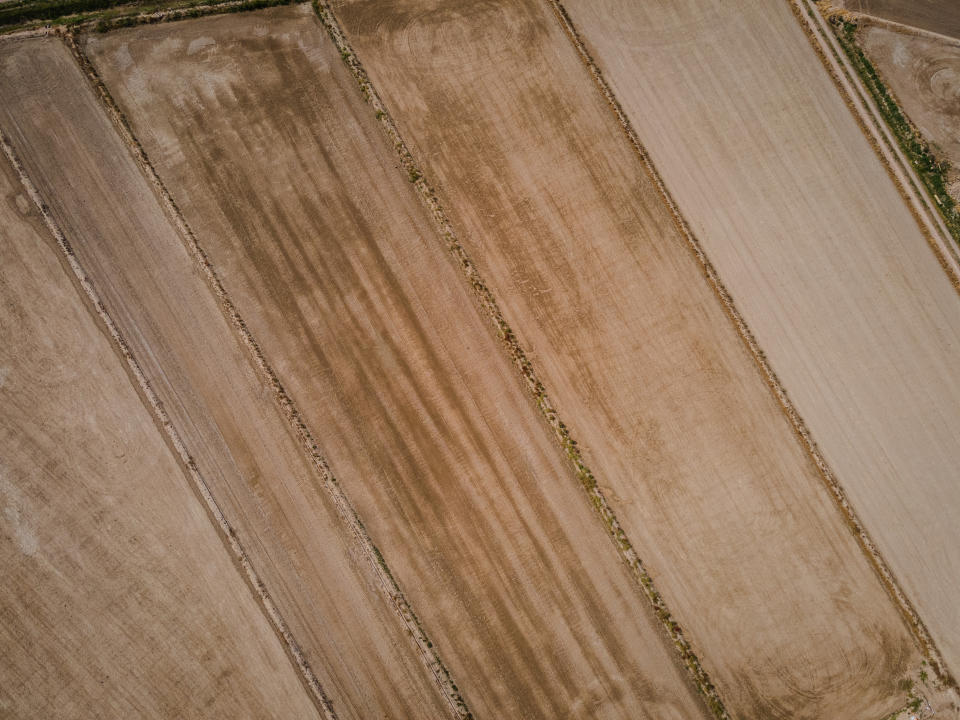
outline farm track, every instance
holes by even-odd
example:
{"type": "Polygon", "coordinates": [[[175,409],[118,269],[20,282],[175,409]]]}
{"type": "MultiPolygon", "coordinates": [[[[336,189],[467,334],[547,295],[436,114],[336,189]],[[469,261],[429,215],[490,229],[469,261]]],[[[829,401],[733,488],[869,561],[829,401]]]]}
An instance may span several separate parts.
{"type": "MultiPolygon", "coordinates": [[[[913,630],[916,640],[940,676],[953,682],[928,631],[859,518],[840,482],[822,454],[805,422],[790,399],[785,387],[776,374],[729,292],[668,190],[622,108],[584,44],[569,15],[559,0],[548,0],[598,86],[659,191],[692,253],[697,259],[717,296],[799,439],[818,469],[826,487],[834,499],[844,518],[907,624],[913,630]]],[[[956,277],[929,234],[925,232],[941,263],[957,288],[956,277]]]]}
{"type": "Polygon", "coordinates": [[[159,196],[166,212],[173,218],[182,239],[197,264],[226,319],[247,351],[265,384],[269,387],[280,410],[320,478],[323,486],[333,500],[338,512],[374,570],[382,593],[401,621],[424,664],[431,674],[448,704],[452,717],[468,719],[473,717],[433,644],[429,639],[355,510],[335,478],[312,433],[305,423],[299,410],[286,391],[228,294],[207,257],[163,182],[153,167],[142,146],[133,134],[131,127],[82,49],[75,33],[67,33],[66,41],[77,62],[88,79],[107,114],[142,171],[159,196]]]}
{"type": "Polygon", "coordinates": [[[74,253],[69,242],[54,219],[2,130],[0,130],[0,145],[19,178],[26,192],[35,205],[94,311],[126,362],[151,412],[162,429],[186,469],[196,491],[202,500],[213,523],[220,533],[226,545],[232,550],[234,558],[251,590],[258,599],[263,610],[284,643],[292,661],[298,669],[319,710],[327,720],[338,720],[332,705],[279,612],[226,517],[215,500],[192,458],[116,324],[101,301],[93,285],[74,253]]]}
{"type": "MultiPolygon", "coordinates": [[[[925,202],[925,190],[910,168],[903,154],[855,72],[817,8],[810,0],[789,0],[794,15],[864,134],[910,209],[923,235],[954,288],[960,293],[960,277],[958,273],[956,254],[952,247],[952,239],[937,212],[925,202]],[[800,6],[801,2],[809,12],[805,18],[800,6]],[[903,173],[908,177],[909,189],[903,183],[903,173]],[[844,79],[839,78],[837,67],[842,68],[844,79]],[[854,100],[850,91],[856,92],[858,102],[854,100]],[[931,218],[937,230],[931,227],[931,218]],[[894,170],[895,163],[900,172],[894,170]]],[[[956,689],[957,682],[918,612],[859,519],[838,481],[827,468],[829,482],[837,488],[834,493],[864,548],[903,616],[915,634],[916,639],[940,680],[956,689]]]]}
{"type": "Polygon", "coordinates": [[[613,510],[584,461],[567,426],[559,417],[547,394],[545,387],[502,313],[496,299],[460,242],[435,192],[416,163],[397,127],[342,30],[328,3],[323,0],[314,0],[314,7],[355,78],[364,96],[376,114],[384,131],[396,149],[403,169],[411,179],[419,197],[436,223],[438,232],[463,273],[481,307],[486,313],[510,358],[522,377],[543,418],[555,433],[594,509],[603,522],[620,558],[630,568],[666,634],[678,652],[681,662],[689,671],[693,682],[717,720],[731,720],[717,690],[671,613],[625,533],[613,510]]]}
{"type": "Polygon", "coordinates": [[[812,0],[788,0],[794,15],[844,100],[848,108],[910,210],[931,250],[955,289],[960,293],[960,260],[954,239],[946,227],[938,211],[931,207],[926,190],[912,169],[897,141],[881,116],[873,99],[863,86],[861,81],[824,17],[812,0]]]}

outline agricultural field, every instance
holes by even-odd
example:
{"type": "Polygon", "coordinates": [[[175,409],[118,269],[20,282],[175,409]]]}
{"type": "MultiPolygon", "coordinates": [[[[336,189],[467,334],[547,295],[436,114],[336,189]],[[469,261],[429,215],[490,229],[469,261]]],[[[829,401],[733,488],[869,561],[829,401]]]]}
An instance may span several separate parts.
{"type": "Polygon", "coordinates": [[[855,12],[873,16],[901,24],[960,39],[960,5],[950,0],[831,0],[830,5],[855,12]]]}
{"type": "Polygon", "coordinates": [[[270,391],[260,379],[168,217],[102,109],[65,45],[55,38],[5,42],[0,66],[0,129],[4,130],[124,337],[217,502],[239,538],[325,693],[335,700],[338,718],[443,716],[447,704],[395,611],[380,593],[373,566],[363,555],[349,527],[280,413],[270,391]]]}
{"type": "Polygon", "coordinates": [[[256,14],[211,18],[186,25],[137,28],[89,38],[86,49],[251,329],[317,437],[324,452],[477,717],[692,718],[703,712],[627,569],[619,562],[554,440],[526,400],[518,378],[476,309],[461,276],[438,239],[333,43],[307,5],[256,14]]]}
{"type": "Polygon", "coordinates": [[[0,358],[0,560],[3,570],[0,604],[0,718],[176,717],[183,718],[319,718],[277,637],[237,571],[206,512],[124,370],[125,364],[98,326],[58,258],[60,254],[6,157],[0,157],[0,358]]]}
{"type": "Polygon", "coordinates": [[[683,213],[729,291],[868,532],[928,628],[950,668],[960,668],[960,553],[960,526],[956,521],[960,498],[955,469],[960,458],[960,436],[953,430],[960,420],[960,298],[930,249],[919,227],[815,53],[787,3],[752,2],[736,11],[689,0],[669,8],[610,0],[592,3],[570,0],[569,11],[683,213]],[[741,22],[745,10],[752,19],[749,26],[741,22]]]}
{"type": "Polygon", "coordinates": [[[550,8],[542,3],[430,4],[350,2],[338,10],[349,40],[428,178],[432,178],[453,225],[540,373],[560,416],[565,419],[627,533],[736,717],[819,717],[828,710],[879,717],[895,708],[898,678],[919,661],[905,628],[728,318],[640,162],[550,8]]]}
{"type": "Polygon", "coordinates": [[[960,40],[952,41],[867,24],[859,33],[859,43],[902,109],[924,137],[930,142],[935,155],[949,163],[947,174],[947,191],[960,204],[960,40]]]}
{"type": "MultiPolygon", "coordinates": [[[[953,46],[833,14],[837,35],[806,0],[646,3],[617,0],[463,0],[211,1],[16,0],[0,12],[0,574],[0,717],[287,717],[341,720],[528,718],[780,720],[960,718],[950,674],[960,668],[957,462],[960,457],[960,299],[943,246],[952,222],[935,214],[927,170],[898,149],[842,55],[852,31],[938,150],[955,146],[953,46]]],[[[915,3],[917,22],[941,10],[915,3]]]]}

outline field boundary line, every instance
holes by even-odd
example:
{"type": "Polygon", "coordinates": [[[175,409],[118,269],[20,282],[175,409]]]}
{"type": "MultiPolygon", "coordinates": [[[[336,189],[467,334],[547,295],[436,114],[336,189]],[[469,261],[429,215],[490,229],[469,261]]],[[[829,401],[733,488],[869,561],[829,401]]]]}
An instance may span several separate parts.
{"type": "Polygon", "coordinates": [[[671,613],[625,533],[591,471],[583,460],[577,445],[566,425],[562,422],[548,397],[544,386],[499,308],[497,301],[459,240],[434,190],[415,161],[382,99],[375,89],[326,0],[312,0],[318,15],[333,39],[344,62],[352,73],[364,98],[373,108],[382,128],[396,151],[401,164],[417,194],[436,223],[439,234],[473,290],[482,310],[486,312],[510,358],[524,380],[542,415],[557,437],[593,507],[602,520],[623,561],[627,564],[651,605],[654,613],[679,654],[680,662],[689,672],[694,685],[704,698],[707,706],[718,720],[731,720],[729,715],[707,673],[671,613]]]}
{"type": "Polygon", "coordinates": [[[273,369],[223,285],[212,263],[190,228],[169,191],[153,166],[124,115],[80,45],[76,33],[67,33],[66,40],[77,61],[134,159],[159,195],[164,208],[174,223],[190,255],[194,258],[229,325],[235,329],[254,366],[273,393],[275,402],[311,463],[321,482],[364,556],[370,562],[382,593],[394,609],[415,646],[427,670],[431,672],[454,717],[463,720],[471,720],[473,716],[415,613],[399,587],[384,559],[333,473],[300,412],[273,369]]]}
{"type": "MultiPolygon", "coordinates": [[[[956,260],[952,253],[941,249],[940,244],[922,221],[908,193],[894,173],[889,160],[876,139],[869,131],[863,115],[830,64],[823,43],[829,48],[837,64],[847,75],[847,82],[859,95],[866,108],[870,109],[869,98],[864,98],[858,75],[849,69],[845,55],[836,48],[829,36],[825,37],[821,34],[829,32],[818,21],[827,22],[809,0],[788,0],[796,18],[857,123],[903,197],[934,254],[956,290],[960,293],[960,277],[947,259],[956,260]],[[813,25],[804,18],[800,3],[805,5],[813,25]]],[[[854,528],[864,541],[865,548],[891,594],[938,678],[947,685],[957,689],[957,683],[942,657],[929,631],[877,547],[870,538],[851,506],[849,511],[854,528]]],[[[892,141],[882,132],[887,129],[885,123],[869,110],[874,129],[884,135],[887,143],[892,141]]],[[[906,162],[895,142],[889,149],[902,165],[906,162]]],[[[914,193],[926,192],[914,184],[914,193]]],[[[915,178],[908,174],[911,183],[915,183],[915,178]]],[[[910,173],[908,162],[905,170],[910,173]]]]}
{"type": "Polygon", "coordinates": [[[569,15],[559,0],[547,0],[554,8],[556,13],[645,167],[692,252],[699,262],[706,277],[800,441],[817,468],[823,481],[878,577],[918,643],[933,665],[939,657],[938,653],[926,652],[934,647],[924,626],[864,527],[839,481],[827,462],[780,380],[699,241],[694,234],[640,140],[625,112],[584,44],[569,15]]]}
{"type": "Polygon", "coordinates": [[[236,533],[219,506],[194,461],[118,327],[106,309],[90,279],[76,257],[71,245],[40,195],[4,132],[0,129],[0,146],[17,174],[23,187],[37,208],[94,311],[125,360],[148,404],[155,419],[160,425],[186,469],[195,490],[200,495],[222,538],[230,548],[248,583],[254,590],[263,610],[286,645],[287,651],[294,661],[313,697],[313,701],[327,720],[337,720],[337,716],[329,699],[251,562],[236,533]]]}
{"type": "Polygon", "coordinates": [[[829,27],[823,25],[828,22],[810,0],[787,0],[795,17],[863,134],[887,172],[918,225],[921,233],[955,289],[960,294],[960,267],[955,240],[940,215],[927,201],[928,195],[926,188],[916,175],[869,94],[864,88],[857,72],[850,67],[849,61],[829,27]]]}

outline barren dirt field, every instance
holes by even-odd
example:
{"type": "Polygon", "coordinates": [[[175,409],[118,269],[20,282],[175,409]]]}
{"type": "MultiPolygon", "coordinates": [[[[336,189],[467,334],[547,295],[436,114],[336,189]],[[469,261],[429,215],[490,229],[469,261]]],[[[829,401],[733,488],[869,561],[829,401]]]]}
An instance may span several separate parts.
{"type": "Polygon", "coordinates": [[[232,562],[229,553],[125,373],[123,362],[88,312],[60,262],[51,237],[5,157],[0,157],[0,370],[0,568],[0,718],[176,717],[181,718],[310,718],[318,716],[279,641],[232,562]]]}
{"type": "Polygon", "coordinates": [[[359,554],[316,476],[216,304],[195,265],[63,44],[52,38],[0,44],[0,123],[123,333],[224,512],[230,520],[340,718],[437,718],[450,712],[398,618],[378,592],[371,565],[359,554]]]}
{"type": "Polygon", "coordinates": [[[485,321],[396,163],[395,157],[332,42],[306,6],[91,36],[86,47],[248,323],[312,427],[340,482],[351,497],[478,718],[692,718],[704,715],[687,677],[654,624],[652,611],[617,554],[485,321]]]}
{"type": "Polygon", "coordinates": [[[569,8],[664,178],[863,521],[953,668],[960,667],[960,523],[960,486],[956,481],[960,449],[960,299],[811,47],[786,2],[749,2],[749,10],[690,0],[664,7],[611,0],[593,3],[572,0],[569,8]]]}
{"type": "Polygon", "coordinates": [[[952,0],[834,0],[833,4],[838,7],[843,7],[855,11],[957,38],[960,38],[960,4],[952,0]]]}
{"type": "Polygon", "coordinates": [[[949,192],[960,203],[960,41],[937,40],[929,37],[920,37],[881,27],[867,26],[861,32],[861,45],[906,114],[932,144],[938,156],[946,158],[951,164],[949,192]]]}
{"type": "Polygon", "coordinates": [[[337,10],[358,55],[438,192],[465,244],[539,369],[548,390],[659,587],[737,717],[816,718],[828,713],[878,718],[903,701],[894,687],[899,676],[919,659],[908,634],[734,330],[605,103],[546,3],[348,2],[337,10]]]}

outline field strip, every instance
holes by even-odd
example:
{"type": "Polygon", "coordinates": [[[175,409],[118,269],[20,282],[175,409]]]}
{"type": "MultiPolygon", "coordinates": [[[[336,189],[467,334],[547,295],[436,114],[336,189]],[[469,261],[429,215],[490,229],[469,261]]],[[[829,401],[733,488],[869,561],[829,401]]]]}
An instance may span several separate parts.
{"type": "Polygon", "coordinates": [[[793,12],[855,119],[911,211],[925,239],[956,290],[960,293],[960,263],[954,241],[937,211],[928,204],[926,191],[915,175],[869,94],[863,89],[857,73],[851,68],[847,58],[819,10],[808,0],[789,0],[793,12]]]}
{"type": "Polygon", "coordinates": [[[321,0],[316,0],[314,6],[358,84],[365,99],[369,102],[398,155],[403,169],[436,223],[440,234],[495,328],[513,363],[520,372],[542,415],[554,431],[573,467],[595,510],[604,522],[621,558],[629,566],[678,652],[683,663],[689,670],[696,686],[717,718],[726,720],[730,717],[716,689],[665,603],[621,526],[591,471],[586,465],[566,425],[561,421],[548,397],[544,386],[500,310],[496,300],[458,239],[434,191],[415,162],[407,146],[342,30],[329,5],[321,0]]]}
{"type": "Polygon", "coordinates": [[[113,320],[106,310],[90,280],[76,258],[68,240],[61,231],[2,130],[0,130],[0,145],[18,175],[25,190],[38,209],[47,227],[56,241],[89,301],[130,368],[151,409],[187,470],[194,486],[202,498],[217,527],[231,548],[249,583],[254,588],[264,610],[285,643],[313,696],[318,707],[328,720],[338,720],[333,707],[276,607],[229,523],[214,498],[158,398],[149,384],[140,366],[113,320]]]}
{"type": "MultiPolygon", "coordinates": [[[[845,55],[830,42],[835,39],[820,25],[824,20],[815,7],[811,8],[808,0],[790,0],[794,13],[854,117],[910,208],[924,236],[955,289],[960,293],[960,275],[954,253],[944,246],[939,235],[930,232],[928,225],[922,221],[917,205],[918,182],[913,184],[912,192],[908,192],[892,169],[888,153],[876,139],[875,132],[888,131],[884,122],[876,117],[871,109],[867,114],[860,105],[854,102],[846,88],[851,86],[863,97],[856,74],[848,69],[845,55]],[[828,58],[824,45],[831,49],[834,56],[833,64],[839,62],[847,76],[847,82],[841,81],[828,58]],[[805,2],[815,18],[806,19],[796,2],[805,2]],[[870,119],[873,132],[868,132],[868,122],[863,115],[870,119]],[[818,29],[811,30],[811,24],[818,29]]],[[[957,683],[921,618],[862,526],[839,485],[831,473],[828,482],[837,486],[835,493],[874,564],[911,627],[919,643],[939,678],[956,688],[957,683]]],[[[892,152],[902,166],[905,162],[894,141],[892,152]]],[[[888,145],[891,140],[884,134],[888,145]]]]}
{"type": "Polygon", "coordinates": [[[923,622],[903,592],[882,556],[863,526],[837,478],[833,473],[766,357],[711,262],[672,198],[620,105],[583,43],[566,10],[558,0],[547,0],[552,6],[598,86],[604,95],[668,207],[691,250],[697,258],[719,299],[760,369],[763,376],[801,441],[816,465],[827,487],[835,499],[846,521],[857,537],[861,546],[931,663],[942,674],[943,662],[923,622]]]}
{"type": "Polygon", "coordinates": [[[164,209],[172,219],[190,253],[197,262],[227,321],[236,331],[249,353],[258,372],[270,388],[283,415],[309,458],[323,485],[367,560],[371,563],[381,590],[401,620],[421,659],[436,681],[455,718],[469,718],[473,717],[432,643],[429,639],[355,510],[338,483],[299,411],[286,391],[227,293],[204,251],[200,246],[169,192],[152,165],[125,118],[77,41],[76,34],[68,33],[66,42],[124,142],[130,150],[136,162],[161,198],[164,209]]]}
{"type": "Polygon", "coordinates": [[[864,12],[860,12],[852,10],[845,11],[860,22],[886,28],[904,34],[921,37],[956,46],[960,46],[960,39],[915,26],[881,17],[864,12]]]}

